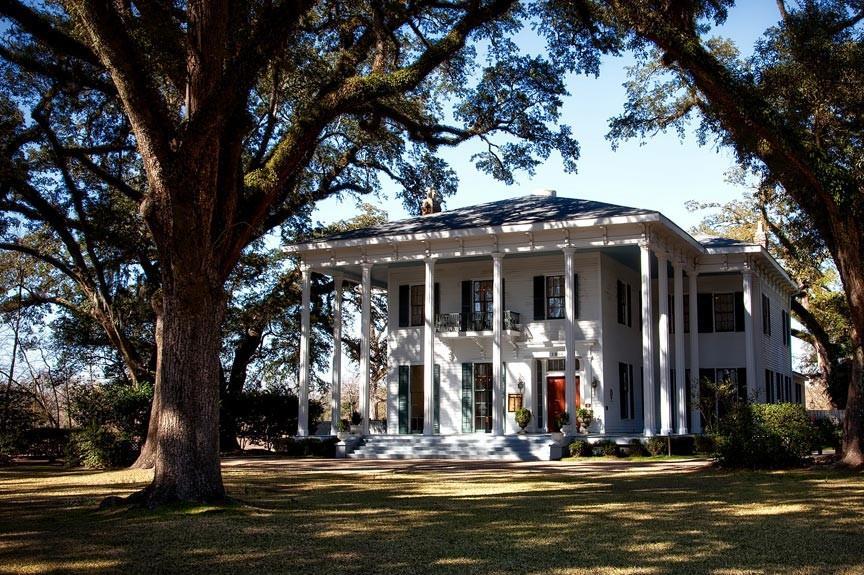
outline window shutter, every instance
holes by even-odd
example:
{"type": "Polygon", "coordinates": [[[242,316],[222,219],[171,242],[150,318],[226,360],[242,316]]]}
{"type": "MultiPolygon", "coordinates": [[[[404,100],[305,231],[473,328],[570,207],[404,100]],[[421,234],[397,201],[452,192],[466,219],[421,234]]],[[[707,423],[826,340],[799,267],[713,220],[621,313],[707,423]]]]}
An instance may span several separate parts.
{"type": "Polygon", "coordinates": [[[437,281],[434,284],[434,303],[433,312],[434,316],[433,318],[433,322],[436,321],[437,317],[440,313],[440,285],[437,281]]]}
{"type": "Polygon", "coordinates": [[[409,381],[409,366],[405,365],[398,366],[398,428],[400,434],[407,434],[408,432],[409,381]]]}
{"type": "Polygon", "coordinates": [[[735,316],[735,331],[740,332],[744,331],[745,316],[744,297],[743,292],[735,292],[734,296],[735,316]]]}
{"type": "Polygon", "coordinates": [[[699,293],[697,296],[697,313],[698,333],[709,333],[713,332],[713,301],[712,294],[708,293],[699,293]]]}
{"type": "Polygon", "coordinates": [[[624,289],[624,283],[617,279],[616,284],[616,291],[617,313],[617,322],[620,324],[626,324],[625,313],[626,309],[626,305],[624,289]]]}
{"type": "Polygon", "coordinates": [[[629,405],[630,386],[627,381],[628,372],[626,363],[619,363],[619,398],[620,418],[623,420],[628,418],[627,410],[629,405]]]}
{"type": "Polygon", "coordinates": [[[460,331],[467,331],[468,322],[471,310],[472,296],[472,283],[469,279],[462,282],[461,294],[461,304],[460,331]]]}
{"type": "MultiPolygon", "coordinates": [[[[627,301],[626,309],[627,319],[626,317],[628,327],[632,327],[632,290],[630,284],[626,284],[626,303],[627,301]]],[[[640,301],[639,305],[640,309],[640,315],[641,313],[641,298],[640,301]]],[[[640,320],[640,331],[641,329],[641,322],[640,320]]],[[[640,299],[641,297],[641,291],[640,293],[640,299]]]]}
{"type": "Polygon", "coordinates": [[[765,369],[765,397],[766,403],[773,403],[773,379],[771,370],[765,369]]]}
{"type": "Polygon", "coordinates": [[[440,365],[436,363],[433,367],[433,434],[440,434],[440,365]]]}
{"type": "Polygon", "coordinates": [[[410,285],[400,285],[398,289],[398,327],[406,327],[409,325],[410,307],[410,285]]]}
{"type": "Polygon", "coordinates": [[[534,316],[534,321],[540,321],[545,320],[546,303],[545,292],[545,276],[534,276],[533,282],[534,316]]]}
{"type": "Polygon", "coordinates": [[[536,389],[534,406],[536,414],[537,430],[544,430],[544,424],[543,411],[544,405],[543,382],[543,362],[540,360],[535,360],[535,368],[536,376],[535,383],[536,389]]]}
{"type": "Polygon", "coordinates": [[[574,319],[579,319],[580,306],[579,305],[579,275],[574,273],[574,284],[573,288],[574,292],[574,308],[573,315],[574,319]]]}
{"type": "Polygon", "coordinates": [[[473,433],[473,363],[462,363],[462,433],[473,433]]]}

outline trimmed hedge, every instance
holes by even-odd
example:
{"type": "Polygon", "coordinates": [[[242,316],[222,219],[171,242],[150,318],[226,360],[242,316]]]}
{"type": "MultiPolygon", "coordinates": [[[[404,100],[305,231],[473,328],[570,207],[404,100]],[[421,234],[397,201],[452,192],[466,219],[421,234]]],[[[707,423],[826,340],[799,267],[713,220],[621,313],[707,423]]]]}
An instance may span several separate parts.
{"type": "Polygon", "coordinates": [[[628,451],[629,455],[636,456],[647,456],[648,452],[645,447],[641,439],[636,438],[632,438],[628,443],[628,451]]]}
{"type": "Polygon", "coordinates": [[[273,445],[274,449],[277,453],[291,457],[318,457],[331,458],[335,457],[336,445],[339,441],[336,437],[317,438],[280,437],[273,440],[273,445]]]}
{"type": "Polygon", "coordinates": [[[594,452],[600,455],[605,456],[620,456],[620,451],[618,445],[614,441],[610,440],[603,440],[594,444],[594,452]]]}

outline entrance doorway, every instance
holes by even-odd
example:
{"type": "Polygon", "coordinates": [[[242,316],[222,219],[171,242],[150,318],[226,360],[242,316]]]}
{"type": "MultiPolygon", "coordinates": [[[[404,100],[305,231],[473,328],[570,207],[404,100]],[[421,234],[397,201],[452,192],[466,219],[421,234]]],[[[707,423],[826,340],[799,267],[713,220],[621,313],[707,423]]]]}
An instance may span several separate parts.
{"type": "Polygon", "coordinates": [[[548,428],[550,432],[557,432],[561,430],[558,424],[558,418],[560,414],[566,411],[565,390],[565,378],[560,376],[552,376],[547,378],[547,406],[548,428]]]}
{"type": "Polygon", "coordinates": [[[492,363],[478,363],[474,365],[474,430],[478,432],[482,431],[490,434],[492,430],[492,363]]]}

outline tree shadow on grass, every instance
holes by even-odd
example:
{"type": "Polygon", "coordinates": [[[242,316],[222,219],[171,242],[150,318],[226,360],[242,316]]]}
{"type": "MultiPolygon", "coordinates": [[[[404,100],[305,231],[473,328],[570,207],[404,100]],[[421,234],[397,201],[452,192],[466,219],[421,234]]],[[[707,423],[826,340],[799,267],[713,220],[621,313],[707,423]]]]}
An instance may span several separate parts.
{"type": "Polygon", "coordinates": [[[101,496],[141,487],[136,484],[99,484],[99,475],[90,476],[92,491],[83,496],[56,485],[41,493],[35,486],[10,496],[0,479],[0,570],[22,570],[26,564],[38,571],[109,573],[218,573],[255,572],[288,573],[619,573],[774,572],[827,573],[864,571],[860,535],[864,526],[864,479],[859,475],[805,472],[770,473],[702,471],[691,473],[612,473],[602,470],[520,472],[509,466],[360,465],[323,463],[293,466],[268,462],[226,466],[225,481],[230,494],[250,503],[218,514],[189,508],[149,512],[93,511],[101,496]],[[13,508],[26,499],[32,511],[18,515],[13,508]]]}

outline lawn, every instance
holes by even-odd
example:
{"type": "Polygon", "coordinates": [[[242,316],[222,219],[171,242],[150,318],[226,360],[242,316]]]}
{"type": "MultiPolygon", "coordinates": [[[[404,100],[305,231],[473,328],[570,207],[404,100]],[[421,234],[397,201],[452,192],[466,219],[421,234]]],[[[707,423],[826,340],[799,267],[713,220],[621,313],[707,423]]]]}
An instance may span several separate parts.
{"type": "Polygon", "coordinates": [[[127,493],[148,481],[148,472],[128,471],[97,473],[46,467],[0,468],[0,573],[290,573],[294,574],[429,573],[607,574],[716,573],[864,573],[864,477],[830,471],[730,472],[710,470],[679,461],[621,463],[605,461],[516,464],[371,463],[360,461],[227,460],[223,467],[227,488],[245,504],[226,509],[176,508],[151,512],[119,508],[98,510],[98,502],[107,495],[127,493]]]}

